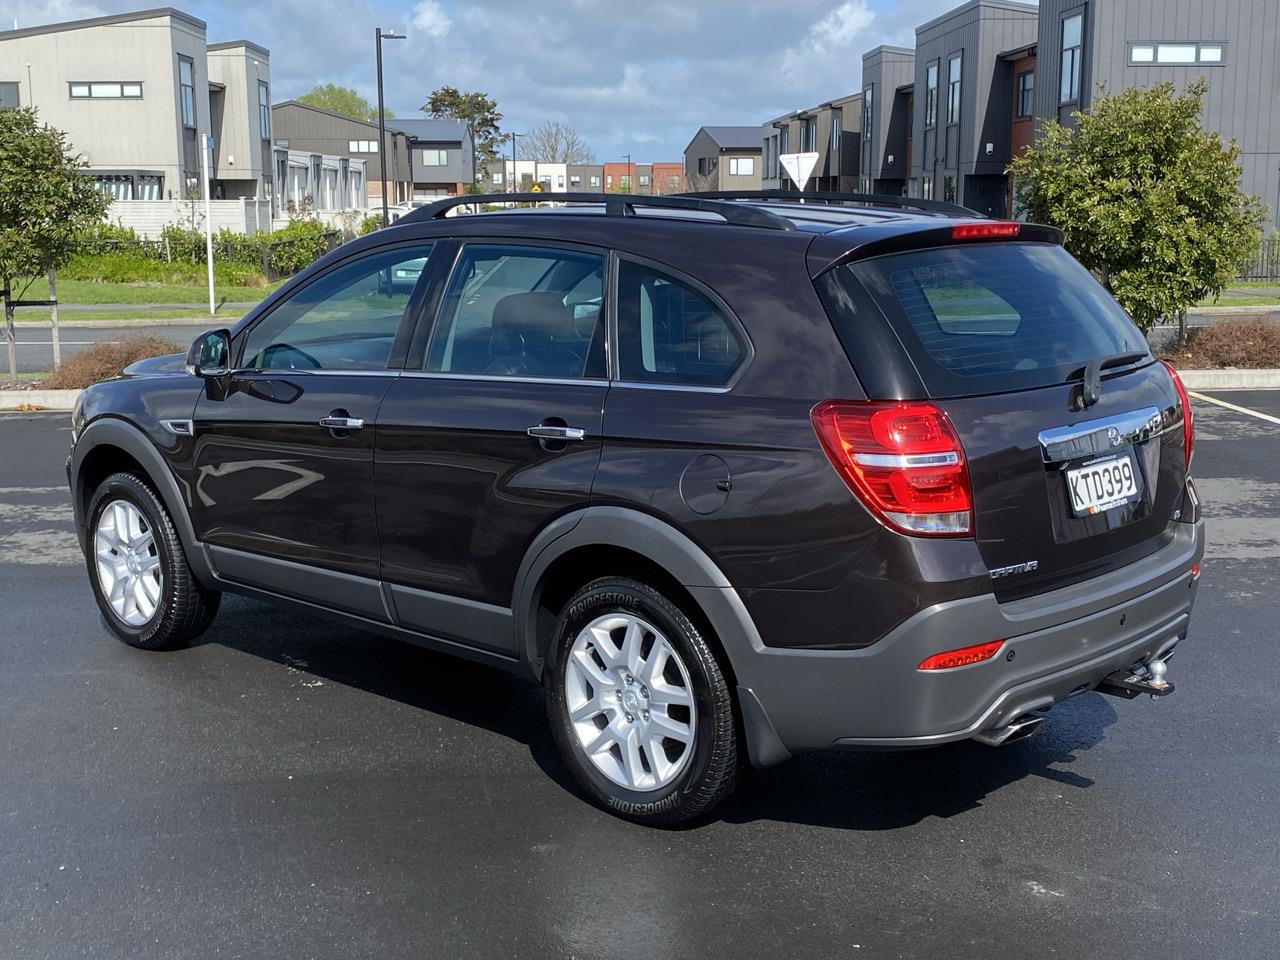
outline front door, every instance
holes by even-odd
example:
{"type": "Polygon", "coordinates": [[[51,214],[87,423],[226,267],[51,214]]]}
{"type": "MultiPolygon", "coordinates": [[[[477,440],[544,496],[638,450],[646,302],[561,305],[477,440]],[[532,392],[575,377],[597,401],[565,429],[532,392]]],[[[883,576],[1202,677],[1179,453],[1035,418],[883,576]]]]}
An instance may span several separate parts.
{"type": "Polygon", "coordinates": [[[357,256],[316,277],[237,336],[232,354],[242,357],[223,398],[208,390],[199,400],[194,419],[193,495],[198,536],[210,546],[216,566],[222,576],[386,620],[378,589],[378,534],[373,505],[373,455],[379,405],[399,371],[387,368],[394,341],[414,321],[429,244],[377,249],[357,256]]]}
{"type": "Polygon", "coordinates": [[[461,248],[428,343],[423,370],[405,372],[388,390],[381,409],[376,445],[376,507],[382,526],[382,571],[401,624],[428,633],[506,652],[513,648],[507,617],[516,571],[534,536],[554,517],[586,505],[600,455],[603,408],[607,387],[604,326],[605,257],[602,252],[545,244],[467,242],[461,248]]]}

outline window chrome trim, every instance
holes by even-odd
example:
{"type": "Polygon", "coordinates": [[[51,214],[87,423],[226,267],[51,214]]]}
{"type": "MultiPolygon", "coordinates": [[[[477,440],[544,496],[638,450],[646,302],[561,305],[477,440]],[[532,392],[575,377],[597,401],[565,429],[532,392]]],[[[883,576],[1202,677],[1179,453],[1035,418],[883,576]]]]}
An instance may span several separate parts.
{"type": "Polygon", "coordinates": [[[723,394],[731,391],[732,385],[720,386],[712,386],[688,384],[656,383],[637,381],[613,380],[610,385],[616,388],[624,388],[667,391],[723,394]]]}
{"type": "Polygon", "coordinates": [[[340,376],[395,377],[402,375],[402,370],[380,368],[367,370],[333,369],[319,368],[240,368],[231,371],[230,376],[235,377],[260,376],[315,376],[319,375],[340,376]]]}
{"type": "Polygon", "coordinates": [[[611,385],[609,380],[600,378],[581,378],[510,376],[489,374],[473,374],[429,371],[406,370],[400,375],[412,378],[463,381],[568,385],[584,385],[604,388],[611,385]]]}

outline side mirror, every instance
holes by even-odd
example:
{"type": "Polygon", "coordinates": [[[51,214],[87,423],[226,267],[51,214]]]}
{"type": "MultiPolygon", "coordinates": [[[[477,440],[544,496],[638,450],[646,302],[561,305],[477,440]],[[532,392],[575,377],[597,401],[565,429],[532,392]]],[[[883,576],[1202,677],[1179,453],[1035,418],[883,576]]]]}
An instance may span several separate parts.
{"type": "Polygon", "coordinates": [[[206,331],[199,335],[193,342],[186,359],[186,370],[191,375],[208,379],[223,377],[230,371],[230,331],[224,328],[206,331]]]}

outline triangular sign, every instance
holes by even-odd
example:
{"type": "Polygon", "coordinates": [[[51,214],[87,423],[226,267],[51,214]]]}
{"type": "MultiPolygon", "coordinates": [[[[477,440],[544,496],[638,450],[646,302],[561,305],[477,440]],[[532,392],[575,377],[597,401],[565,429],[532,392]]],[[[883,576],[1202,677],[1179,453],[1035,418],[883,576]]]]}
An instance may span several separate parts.
{"type": "Polygon", "coordinates": [[[779,154],[779,160],[783,168],[796,185],[797,189],[803,191],[819,159],[819,153],[814,152],[779,154]]]}

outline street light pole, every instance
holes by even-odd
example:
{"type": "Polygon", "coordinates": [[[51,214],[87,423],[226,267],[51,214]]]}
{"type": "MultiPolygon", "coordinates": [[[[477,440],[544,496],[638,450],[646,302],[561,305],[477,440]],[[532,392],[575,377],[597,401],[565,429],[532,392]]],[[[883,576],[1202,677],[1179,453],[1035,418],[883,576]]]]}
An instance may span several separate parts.
{"type": "Polygon", "coordinates": [[[624,156],[627,162],[628,170],[627,181],[627,192],[632,193],[636,193],[636,186],[634,180],[634,175],[631,154],[629,153],[624,156]]]}
{"type": "Polygon", "coordinates": [[[514,132],[510,134],[512,143],[512,182],[511,192],[517,192],[518,175],[516,163],[517,159],[516,148],[516,142],[519,135],[514,132]]]}
{"type": "Polygon", "coordinates": [[[391,31],[384,32],[380,26],[375,29],[376,49],[376,62],[379,136],[378,151],[380,159],[381,176],[382,226],[389,224],[389,214],[387,198],[387,179],[385,129],[385,118],[382,61],[382,40],[387,39],[406,39],[405,35],[399,35],[391,31]]]}

